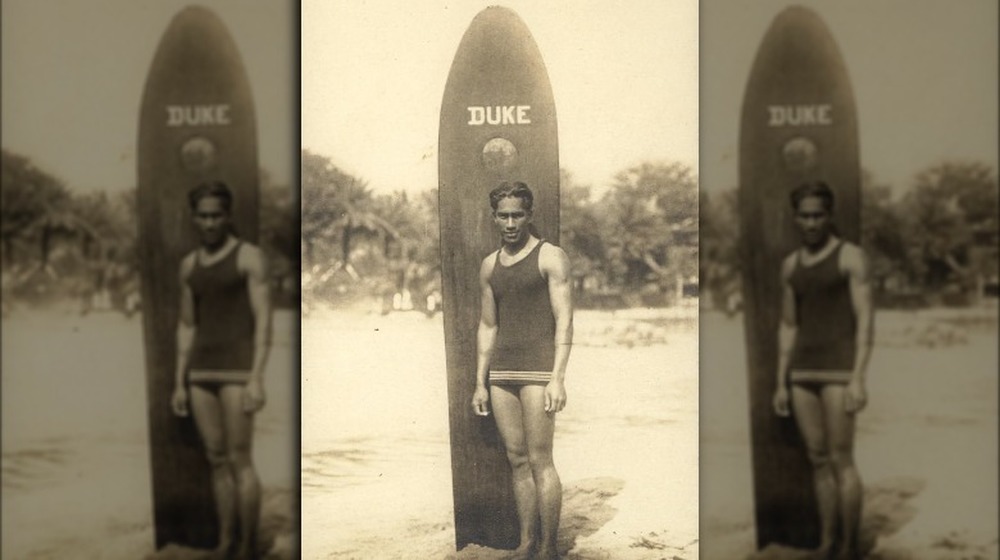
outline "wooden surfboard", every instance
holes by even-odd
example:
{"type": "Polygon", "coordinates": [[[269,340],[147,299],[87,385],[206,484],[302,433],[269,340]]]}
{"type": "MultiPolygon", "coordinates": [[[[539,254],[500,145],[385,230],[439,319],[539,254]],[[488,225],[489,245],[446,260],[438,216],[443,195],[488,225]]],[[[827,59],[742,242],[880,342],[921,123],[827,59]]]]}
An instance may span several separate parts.
{"type": "Polygon", "coordinates": [[[150,68],[142,100],[138,141],[138,195],[140,258],[155,530],[157,548],[173,543],[197,547],[215,546],[218,531],[207,460],[191,417],[177,418],[171,411],[170,399],[173,392],[179,298],[179,268],[182,257],[198,245],[187,200],[188,190],[206,180],[222,180],[233,190],[233,219],[239,236],[256,243],[258,216],[258,170],[255,115],[249,83],[237,48],[221,21],[208,9],[188,6],[174,17],[161,39],[150,68]]]}
{"type": "Polygon", "coordinates": [[[487,194],[502,181],[523,181],[534,191],[534,224],[540,237],[558,244],[559,232],[559,171],[554,100],[543,59],[527,27],[512,10],[492,6],[478,13],[462,38],[449,73],[442,104],[439,136],[439,203],[443,293],[456,542],[459,549],[471,543],[498,548],[515,548],[519,538],[510,469],[492,416],[477,417],[470,405],[475,385],[477,330],[480,312],[478,272],[482,259],[501,245],[493,222],[487,194]]]}
{"type": "Polygon", "coordinates": [[[758,547],[777,542],[805,548],[819,544],[819,528],[810,466],[793,420],[779,418],[772,411],[772,399],[776,384],[777,352],[781,294],[780,270],[782,259],[799,245],[789,198],[790,191],[806,180],[824,180],[835,192],[834,221],[843,237],[854,242],[859,242],[860,176],[857,113],[848,73],[836,43],[822,20],[813,11],[798,6],[782,10],[769,27],[753,63],[743,102],[740,128],[739,189],[745,332],[747,348],[753,456],[755,510],[758,547]]]}

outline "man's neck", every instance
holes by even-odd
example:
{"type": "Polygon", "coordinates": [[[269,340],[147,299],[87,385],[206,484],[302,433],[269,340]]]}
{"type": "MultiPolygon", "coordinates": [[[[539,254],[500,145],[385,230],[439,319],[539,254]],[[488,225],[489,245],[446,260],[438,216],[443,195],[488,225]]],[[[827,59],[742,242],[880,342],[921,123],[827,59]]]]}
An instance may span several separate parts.
{"type": "Polygon", "coordinates": [[[813,245],[807,244],[803,244],[804,250],[811,255],[815,255],[823,252],[836,242],[836,237],[831,234],[827,234],[823,240],[813,245]]]}
{"type": "Polygon", "coordinates": [[[229,246],[232,239],[234,238],[230,235],[226,235],[221,241],[215,244],[211,244],[205,243],[202,244],[202,249],[206,255],[210,256],[216,254],[221,251],[225,248],[229,246]]]}
{"type": "Polygon", "coordinates": [[[505,244],[501,247],[507,255],[516,255],[531,243],[534,238],[530,233],[529,235],[525,236],[515,244],[505,244]]]}

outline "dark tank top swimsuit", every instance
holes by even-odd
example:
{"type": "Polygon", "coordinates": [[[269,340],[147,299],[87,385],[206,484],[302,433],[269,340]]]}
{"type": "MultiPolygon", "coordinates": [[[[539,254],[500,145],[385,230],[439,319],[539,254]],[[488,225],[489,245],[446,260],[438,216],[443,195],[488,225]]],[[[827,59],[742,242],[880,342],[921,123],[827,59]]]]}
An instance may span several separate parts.
{"type": "Polygon", "coordinates": [[[544,241],[539,241],[529,254],[519,261],[509,266],[501,265],[499,251],[489,283],[492,289],[496,307],[497,325],[496,343],[490,366],[489,380],[491,384],[502,385],[544,384],[550,381],[555,358],[555,319],[552,310],[547,281],[539,270],[538,262],[540,249],[544,241]]]}
{"type": "Polygon", "coordinates": [[[795,297],[797,331],[790,366],[790,382],[845,383],[849,381],[854,367],[856,348],[856,319],[850,295],[849,277],[840,270],[840,254],[844,244],[841,240],[838,246],[821,260],[809,266],[804,266],[799,255],[789,281],[795,297]]]}
{"type": "Polygon", "coordinates": [[[253,363],[255,336],[255,321],[250,301],[247,276],[238,269],[237,260],[242,243],[238,243],[227,255],[215,263],[204,265],[196,255],[195,266],[188,279],[194,301],[194,318],[196,329],[189,365],[189,380],[193,383],[244,383],[248,380],[253,363]]]}

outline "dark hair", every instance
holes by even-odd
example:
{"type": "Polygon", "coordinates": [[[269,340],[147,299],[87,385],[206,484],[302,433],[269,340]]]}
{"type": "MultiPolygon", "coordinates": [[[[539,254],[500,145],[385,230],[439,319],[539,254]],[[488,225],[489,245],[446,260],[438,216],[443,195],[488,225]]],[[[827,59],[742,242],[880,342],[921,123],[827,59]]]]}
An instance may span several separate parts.
{"type": "Polygon", "coordinates": [[[801,184],[790,192],[790,202],[793,210],[797,211],[798,207],[802,200],[809,197],[814,197],[819,198],[828,212],[832,214],[834,207],[834,194],[831,188],[823,181],[816,181],[801,184]]]}
{"type": "Polygon", "coordinates": [[[533,206],[533,194],[530,188],[524,182],[503,182],[490,192],[489,197],[491,208],[496,211],[500,201],[505,198],[518,198],[522,200],[524,209],[530,212],[533,206]]]}
{"type": "Polygon", "coordinates": [[[200,200],[207,197],[213,197],[219,199],[223,208],[226,212],[230,212],[232,201],[232,192],[226,184],[221,181],[207,181],[196,186],[188,192],[188,197],[189,205],[192,211],[196,209],[200,200]]]}

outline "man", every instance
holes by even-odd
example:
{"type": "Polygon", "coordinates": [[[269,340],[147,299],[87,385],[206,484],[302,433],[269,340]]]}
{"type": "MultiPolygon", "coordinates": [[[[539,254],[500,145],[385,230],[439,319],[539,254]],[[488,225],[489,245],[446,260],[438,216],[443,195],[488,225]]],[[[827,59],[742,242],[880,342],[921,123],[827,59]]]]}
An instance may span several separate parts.
{"type": "Polygon", "coordinates": [[[260,506],[260,484],[252,460],[253,416],[265,403],[262,377],[268,354],[271,318],[266,262],[260,249],[237,238],[232,231],[231,214],[232,194],[226,185],[218,181],[199,185],[189,193],[189,202],[200,237],[200,247],[182,259],[180,274],[181,292],[177,338],[178,356],[172,405],[175,414],[186,417],[191,411],[211,465],[214,497],[220,527],[216,556],[227,559],[232,552],[238,519],[239,535],[236,558],[253,559],[260,506]]]}
{"type": "Polygon", "coordinates": [[[566,403],[564,379],[572,341],[572,293],[568,258],[562,249],[536,237],[531,230],[533,194],[526,184],[504,182],[489,194],[494,220],[500,231],[502,247],[483,260],[480,268],[481,314],[478,330],[478,352],[475,391],[471,402],[476,414],[486,416],[491,404],[513,473],[514,494],[519,521],[520,543],[516,551],[516,558],[528,558],[537,549],[536,558],[547,560],[558,558],[556,542],[561,506],[561,482],[553,464],[552,453],[555,414],[563,409],[566,403]]]}
{"type": "Polygon", "coordinates": [[[793,409],[812,467],[821,527],[821,539],[816,558],[860,559],[858,540],[862,501],[862,485],[853,457],[855,417],[866,405],[866,371],[871,351],[873,315],[868,265],[862,249],[836,236],[832,220],[835,195],[824,182],[802,184],[791,193],[791,203],[803,245],[784,259],[781,273],[783,288],[781,322],[779,328],[779,364],[773,405],[778,416],[788,416],[793,409]]]}

